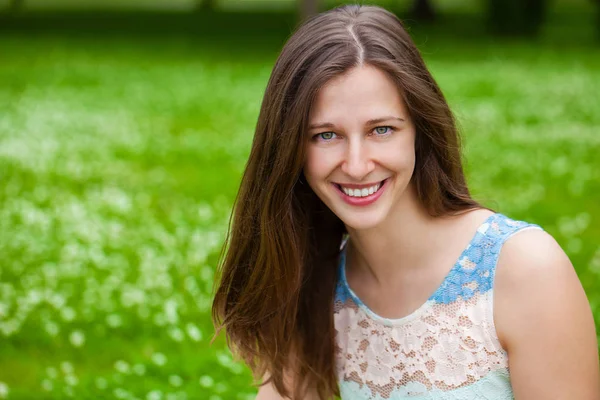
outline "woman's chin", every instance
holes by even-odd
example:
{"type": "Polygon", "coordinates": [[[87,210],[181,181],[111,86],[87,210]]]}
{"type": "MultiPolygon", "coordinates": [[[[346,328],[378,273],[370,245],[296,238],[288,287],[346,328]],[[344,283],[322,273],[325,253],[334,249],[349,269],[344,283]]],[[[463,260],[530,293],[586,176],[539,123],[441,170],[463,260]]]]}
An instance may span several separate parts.
{"type": "Polygon", "coordinates": [[[384,220],[383,216],[377,215],[339,215],[338,216],[346,226],[346,227],[351,229],[357,231],[367,230],[375,228],[381,224],[384,220]]]}

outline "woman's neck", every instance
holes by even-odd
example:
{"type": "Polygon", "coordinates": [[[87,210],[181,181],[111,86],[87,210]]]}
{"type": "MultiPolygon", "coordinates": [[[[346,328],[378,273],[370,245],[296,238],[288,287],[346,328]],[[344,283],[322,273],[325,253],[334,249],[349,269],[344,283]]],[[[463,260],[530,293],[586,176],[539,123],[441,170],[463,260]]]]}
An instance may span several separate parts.
{"type": "Polygon", "coordinates": [[[389,281],[399,274],[405,273],[415,268],[420,268],[427,263],[427,255],[441,244],[442,238],[438,229],[443,223],[442,219],[430,216],[425,208],[417,198],[415,189],[410,185],[406,194],[380,225],[366,230],[357,230],[347,227],[350,237],[347,259],[351,259],[352,269],[359,275],[373,280],[378,284],[389,281]]]}

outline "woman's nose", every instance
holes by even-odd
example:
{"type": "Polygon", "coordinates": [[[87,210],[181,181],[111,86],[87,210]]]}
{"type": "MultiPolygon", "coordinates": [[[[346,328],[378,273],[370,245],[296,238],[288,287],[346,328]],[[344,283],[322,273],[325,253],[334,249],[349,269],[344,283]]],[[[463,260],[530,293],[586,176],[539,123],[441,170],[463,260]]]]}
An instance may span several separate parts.
{"type": "Polygon", "coordinates": [[[357,140],[349,142],[344,161],[342,165],[342,171],[357,181],[363,180],[374,168],[374,163],[371,158],[369,152],[364,143],[357,140]]]}

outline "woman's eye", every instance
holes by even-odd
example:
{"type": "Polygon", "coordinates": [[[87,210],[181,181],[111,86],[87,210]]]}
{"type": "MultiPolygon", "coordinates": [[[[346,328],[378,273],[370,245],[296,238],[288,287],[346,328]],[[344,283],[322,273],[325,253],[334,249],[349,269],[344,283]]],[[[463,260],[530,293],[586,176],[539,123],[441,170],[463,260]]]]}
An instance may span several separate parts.
{"type": "Polygon", "coordinates": [[[391,129],[391,127],[387,126],[383,126],[379,127],[376,127],[375,130],[376,133],[381,135],[385,134],[390,133],[391,129]]]}
{"type": "Polygon", "coordinates": [[[331,132],[325,132],[321,133],[316,135],[316,136],[321,138],[322,139],[326,141],[333,139],[335,137],[335,133],[331,132]]]}

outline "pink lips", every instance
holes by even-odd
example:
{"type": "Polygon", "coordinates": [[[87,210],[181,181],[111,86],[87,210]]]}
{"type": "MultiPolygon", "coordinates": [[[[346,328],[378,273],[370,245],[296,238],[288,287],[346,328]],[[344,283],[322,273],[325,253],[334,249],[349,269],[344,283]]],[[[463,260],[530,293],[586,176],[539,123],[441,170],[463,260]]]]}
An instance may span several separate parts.
{"type": "Polygon", "coordinates": [[[369,196],[363,197],[353,197],[346,195],[343,191],[338,185],[334,184],[338,192],[343,200],[347,203],[354,206],[366,206],[371,204],[374,202],[380,197],[387,186],[388,179],[383,181],[383,182],[378,191],[369,196]]]}

